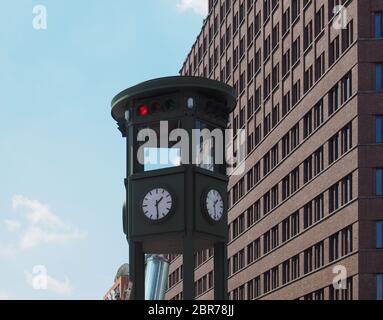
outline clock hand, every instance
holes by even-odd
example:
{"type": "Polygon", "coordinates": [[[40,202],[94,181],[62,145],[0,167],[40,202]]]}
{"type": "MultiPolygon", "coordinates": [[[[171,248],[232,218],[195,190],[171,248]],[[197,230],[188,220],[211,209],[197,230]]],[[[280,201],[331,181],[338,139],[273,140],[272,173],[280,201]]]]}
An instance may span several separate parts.
{"type": "Polygon", "coordinates": [[[156,205],[157,219],[159,219],[159,207],[158,206],[159,202],[157,201],[156,200],[156,204],[155,207],[156,205]]]}

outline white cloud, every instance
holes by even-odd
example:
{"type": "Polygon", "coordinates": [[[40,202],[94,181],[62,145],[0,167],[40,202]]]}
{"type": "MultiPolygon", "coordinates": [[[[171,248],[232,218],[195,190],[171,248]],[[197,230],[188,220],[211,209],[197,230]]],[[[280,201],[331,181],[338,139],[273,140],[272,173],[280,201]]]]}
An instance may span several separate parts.
{"type": "Polygon", "coordinates": [[[63,230],[53,230],[49,231],[38,227],[30,227],[22,236],[20,243],[21,248],[26,249],[38,246],[39,245],[45,243],[64,244],[68,242],[86,237],[86,233],[82,233],[77,229],[69,229],[65,231],[63,230]]]}
{"type": "MultiPolygon", "coordinates": [[[[38,290],[44,290],[52,292],[59,295],[69,295],[73,293],[74,289],[70,282],[69,278],[67,277],[64,278],[64,281],[60,281],[48,275],[45,275],[46,279],[46,287],[42,289],[41,288],[38,290]]],[[[40,277],[29,272],[25,272],[26,280],[27,284],[29,285],[36,290],[37,290],[36,285],[36,277],[40,277]]]]}
{"type": "MultiPolygon", "coordinates": [[[[18,195],[13,197],[12,204],[13,209],[19,210],[24,214],[27,225],[21,232],[19,245],[21,249],[26,249],[35,247],[41,244],[64,244],[70,241],[76,240],[84,238],[87,234],[81,231],[70,223],[64,222],[50,210],[49,206],[38,201],[29,199],[23,196],[18,195]]],[[[17,223],[8,221],[8,226],[11,227],[18,228],[17,223]]]]}
{"type": "Polygon", "coordinates": [[[6,227],[9,232],[15,232],[20,229],[21,225],[21,223],[19,221],[15,220],[5,220],[4,222],[6,227]]]}
{"type": "Polygon", "coordinates": [[[177,4],[177,9],[181,12],[187,11],[188,10],[192,10],[196,13],[202,16],[206,16],[208,13],[208,0],[180,0],[177,4]]]}

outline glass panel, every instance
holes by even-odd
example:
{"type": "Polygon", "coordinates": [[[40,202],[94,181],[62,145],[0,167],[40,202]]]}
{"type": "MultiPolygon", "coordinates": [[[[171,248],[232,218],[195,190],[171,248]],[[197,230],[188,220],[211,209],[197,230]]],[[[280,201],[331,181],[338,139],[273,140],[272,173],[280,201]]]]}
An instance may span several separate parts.
{"type": "Polygon", "coordinates": [[[382,90],[383,88],[383,78],[382,80],[383,72],[383,65],[381,64],[377,64],[375,67],[376,71],[375,80],[375,89],[378,90],[382,90]]]}
{"type": "Polygon", "coordinates": [[[176,148],[145,148],[144,151],[144,171],[150,171],[167,168],[176,167],[181,165],[181,150],[176,148]]]}
{"type": "Polygon", "coordinates": [[[383,222],[378,222],[376,225],[376,248],[378,249],[382,249],[383,247],[383,222]]]}
{"type": "Polygon", "coordinates": [[[380,116],[376,118],[376,143],[383,143],[383,117],[381,116],[380,116]]]}
{"type": "Polygon", "coordinates": [[[383,276],[382,274],[378,274],[376,280],[376,290],[377,294],[376,299],[379,300],[383,300],[383,276]]]}
{"type": "Polygon", "coordinates": [[[197,119],[196,125],[196,129],[194,139],[196,145],[192,147],[195,149],[195,153],[194,162],[197,166],[213,172],[222,172],[224,163],[224,156],[223,158],[225,146],[223,145],[225,140],[223,136],[224,132],[221,130],[213,130],[217,129],[197,119]]]}
{"type": "Polygon", "coordinates": [[[382,38],[382,12],[377,12],[376,14],[375,12],[375,17],[374,21],[375,25],[374,32],[375,38],[382,38]]]}
{"type": "Polygon", "coordinates": [[[133,160],[135,165],[135,173],[139,172],[156,170],[180,166],[182,157],[182,147],[178,138],[178,142],[169,141],[169,136],[173,131],[173,130],[181,128],[181,121],[175,120],[158,123],[153,123],[136,129],[136,138],[134,151],[135,155],[133,160]]]}
{"type": "Polygon", "coordinates": [[[376,172],[376,195],[381,196],[383,196],[383,169],[377,169],[376,172]]]}

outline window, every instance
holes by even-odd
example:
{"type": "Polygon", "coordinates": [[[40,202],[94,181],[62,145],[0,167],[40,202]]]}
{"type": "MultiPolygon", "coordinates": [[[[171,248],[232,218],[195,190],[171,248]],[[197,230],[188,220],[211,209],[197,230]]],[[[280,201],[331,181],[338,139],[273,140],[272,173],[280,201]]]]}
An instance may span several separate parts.
{"type": "Polygon", "coordinates": [[[378,274],[376,277],[376,300],[380,300],[379,301],[383,300],[383,274],[378,274]]]}
{"type": "Polygon", "coordinates": [[[290,175],[287,175],[282,181],[282,200],[283,200],[287,199],[290,195],[290,175]]]}
{"type": "Polygon", "coordinates": [[[324,218],[324,204],[323,206],[324,199],[323,194],[314,199],[314,223],[318,222],[319,221],[324,218]]]}
{"type": "Polygon", "coordinates": [[[278,85],[279,81],[279,63],[277,64],[273,67],[272,74],[272,87],[273,89],[278,85]]]}
{"type": "Polygon", "coordinates": [[[312,206],[312,203],[310,202],[304,206],[304,227],[305,229],[309,227],[313,224],[312,206]]]}
{"type": "Polygon", "coordinates": [[[324,6],[323,6],[316,12],[315,19],[315,37],[319,35],[323,29],[324,27],[324,6]]]}
{"type": "Polygon", "coordinates": [[[239,258],[238,257],[239,266],[238,264],[239,270],[240,270],[244,268],[245,266],[245,252],[243,248],[238,254],[239,258]]]}
{"type": "Polygon", "coordinates": [[[288,49],[284,55],[283,53],[282,64],[282,74],[283,78],[289,71],[290,67],[290,49],[288,49]]]}
{"type": "Polygon", "coordinates": [[[338,159],[339,155],[339,134],[335,134],[329,141],[329,164],[331,164],[338,159]]]}
{"type": "Polygon", "coordinates": [[[272,188],[271,193],[271,207],[273,210],[276,206],[277,208],[278,202],[278,185],[276,185],[276,186],[272,188]]]}
{"type": "Polygon", "coordinates": [[[346,76],[342,78],[341,83],[341,102],[343,103],[345,102],[351,97],[352,93],[352,79],[351,72],[349,72],[346,76]]]}
{"type": "Polygon", "coordinates": [[[271,277],[272,275],[271,284],[272,290],[273,290],[279,287],[279,267],[276,267],[272,269],[272,272],[271,277]]]}
{"type": "Polygon", "coordinates": [[[304,42],[303,46],[305,51],[311,44],[313,40],[312,33],[312,21],[310,21],[306,26],[304,29],[304,42]]]}
{"type": "Polygon", "coordinates": [[[290,104],[290,92],[288,92],[283,96],[282,105],[282,114],[283,116],[287,114],[290,110],[291,105],[290,104]]]}
{"type": "Polygon", "coordinates": [[[325,70],[325,56],[323,52],[316,60],[315,65],[315,81],[316,81],[324,74],[325,70]]]}
{"type": "Polygon", "coordinates": [[[290,152],[290,135],[288,132],[282,139],[282,159],[284,159],[290,152]]]}
{"type": "Polygon", "coordinates": [[[349,124],[341,130],[341,138],[342,142],[341,149],[342,154],[343,154],[350,150],[352,146],[352,128],[351,123],[349,124]]]}
{"type": "Polygon", "coordinates": [[[345,290],[341,290],[335,289],[333,285],[332,284],[329,288],[329,300],[353,300],[353,280],[352,278],[348,278],[347,281],[347,287],[345,290]]]}
{"type": "Polygon", "coordinates": [[[304,161],[304,183],[306,183],[312,179],[313,175],[313,165],[312,156],[309,157],[309,158],[304,161]]]}
{"type": "Polygon", "coordinates": [[[300,88],[300,80],[299,80],[293,85],[292,92],[293,90],[292,97],[292,104],[293,106],[297,104],[300,99],[300,93],[301,95],[300,88]]]}
{"type": "Polygon", "coordinates": [[[375,120],[375,142],[378,143],[383,143],[383,116],[377,116],[375,120]]]}
{"type": "Polygon", "coordinates": [[[339,208],[339,184],[337,183],[330,188],[329,193],[329,212],[331,213],[335,211],[339,208]]]}
{"type": "Polygon", "coordinates": [[[268,232],[264,234],[263,238],[264,242],[264,254],[267,254],[271,249],[271,233],[269,230],[268,232]]]}
{"type": "Polygon", "coordinates": [[[383,221],[380,221],[376,223],[376,248],[379,249],[383,249],[383,221]]]}
{"type": "Polygon", "coordinates": [[[376,64],[375,67],[375,90],[383,90],[383,64],[376,64]]]}
{"type": "Polygon", "coordinates": [[[313,258],[313,251],[311,247],[304,252],[304,274],[306,274],[312,271],[313,270],[313,266],[312,262],[313,258]]]}
{"type": "Polygon", "coordinates": [[[290,260],[286,261],[282,264],[282,283],[285,284],[289,282],[290,282],[290,260]]]}
{"type": "Polygon", "coordinates": [[[329,100],[329,115],[333,114],[339,107],[340,105],[339,87],[337,83],[329,92],[328,96],[329,100]]]}
{"type": "Polygon", "coordinates": [[[269,56],[271,51],[271,47],[270,34],[264,41],[264,61],[265,59],[266,61],[269,56]]]}
{"type": "Polygon", "coordinates": [[[272,168],[276,167],[279,161],[279,153],[278,144],[274,146],[271,150],[271,166],[272,168]]]}
{"type": "Polygon", "coordinates": [[[263,162],[264,166],[263,164],[264,177],[265,176],[269,173],[270,169],[270,152],[268,153],[264,156],[263,162]]]}
{"type": "Polygon", "coordinates": [[[280,119],[280,114],[279,110],[280,110],[279,104],[277,104],[277,105],[273,107],[272,114],[272,127],[275,127],[278,123],[280,119]]]}
{"type": "Polygon", "coordinates": [[[307,138],[312,132],[312,112],[311,110],[304,116],[303,120],[304,126],[303,132],[304,130],[304,138],[307,138]]]}
{"type": "Polygon", "coordinates": [[[329,64],[330,66],[338,59],[340,54],[339,49],[339,36],[337,36],[330,44],[329,60],[329,64]]]}
{"type": "Polygon", "coordinates": [[[323,151],[323,147],[320,147],[316,152],[315,150],[314,157],[314,176],[318,175],[323,169],[324,167],[323,156],[324,152],[323,151]]]}
{"type": "Polygon", "coordinates": [[[321,242],[320,243],[314,246],[314,269],[318,269],[322,267],[324,264],[324,244],[325,243],[321,242]]]}
{"type": "Polygon", "coordinates": [[[331,262],[338,259],[339,257],[339,235],[338,233],[330,237],[330,244],[329,251],[330,249],[329,256],[330,262],[331,262]]]}
{"type": "Polygon", "coordinates": [[[299,37],[293,42],[292,49],[292,64],[294,65],[298,60],[300,56],[300,37],[299,37]]]}
{"type": "Polygon", "coordinates": [[[283,243],[289,240],[290,238],[290,218],[286,218],[282,223],[282,241],[283,243]]]}
{"type": "Polygon", "coordinates": [[[293,237],[300,233],[299,220],[299,211],[295,213],[291,216],[291,237],[293,237]]]}
{"type": "Polygon", "coordinates": [[[295,193],[299,188],[299,167],[292,171],[291,176],[291,193],[295,193]]]}
{"type": "Polygon", "coordinates": [[[269,271],[264,274],[264,293],[266,293],[270,291],[271,289],[271,278],[270,271],[269,271]]]}
{"type": "Polygon", "coordinates": [[[380,169],[376,169],[375,176],[375,184],[376,184],[375,188],[375,192],[377,196],[383,196],[383,168],[378,168],[380,169]]]}
{"type": "Polygon", "coordinates": [[[313,67],[311,66],[305,71],[304,76],[304,91],[305,93],[312,87],[313,83],[313,67]]]}
{"type": "Polygon", "coordinates": [[[352,226],[349,227],[341,231],[341,252],[342,256],[344,256],[352,252],[353,250],[353,237],[352,226]]]}
{"type": "Polygon", "coordinates": [[[292,128],[291,133],[291,150],[294,150],[297,146],[298,148],[299,142],[299,123],[292,128]]]}
{"type": "Polygon", "coordinates": [[[315,105],[314,110],[314,129],[316,129],[322,124],[323,120],[323,100],[321,100],[315,105]]]}
{"type": "Polygon", "coordinates": [[[277,23],[274,27],[272,31],[272,47],[273,49],[278,45],[279,41],[279,24],[277,23]]]}
{"type": "Polygon", "coordinates": [[[269,18],[270,14],[270,0],[264,0],[263,3],[263,9],[264,21],[265,21],[269,18]]]}
{"type": "Polygon", "coordinates": [[[300,10],[300,0],[292,0],[292,21],[293,21],[299,16],[300,10]]]}
{"type": "Polygon", "coordinates": [[[283,36],[289,29],[290,25],[290,8],[287,8],[285,12],[283,13],[282,20],[282,32],[283,36]]]}
{"type": "Polygon", "coordinates": [[[342,32],[342,50],[345,51],[350,45],[353,41],[353,21],[352,21],[347,25],[346,29],[343,29],[342,32]]]}
{"type": "Polygon", "coordinates": [[[299,278],[300,274],[300,256],[298,255],[294,257],[293,257],[291,262],[292,268],[292,270],[291,279],[294,280],[298,278],[299,278]]]}
{"type": "Polygon", "coordinates": [[[383,21],[382,17],[383,13],[381,12],[375,12],[374,15],[374,37],[377,38],[382,38],[383,36],[383,21]]]}
{"type": "Polygon", "coordinates": [[[272,229],[271,234],[272,238],[271,241],[272,249],[275,249],[279,244],[279,227],[278,225],[272,229]]]}

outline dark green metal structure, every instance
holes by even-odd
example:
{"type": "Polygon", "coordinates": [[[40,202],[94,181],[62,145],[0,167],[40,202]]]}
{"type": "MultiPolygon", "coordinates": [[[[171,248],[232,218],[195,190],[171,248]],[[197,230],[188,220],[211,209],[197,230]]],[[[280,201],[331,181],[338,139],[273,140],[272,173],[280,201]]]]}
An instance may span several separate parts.
{"type": "MultiPolygon", "coordinates": [[[[131,274],[133,285],[133,299],[144,300],[144,254],[167,254],[175,253],[183,254],[184,286],[184,300],[194,300],[194,253],[199,250],[214,247],[214,278],[215,300],[227,300],[227,180],[225,163],[212,165],[208,168],[194,163],[193,143],[190,143],[189,152],[182,151],[181,162],[178,166],[147,170],[138,156],[143,143],[138,141],[138,133],[145,128],[151,128],[160,135],[161,142],[169,139],[159,131],[159,122],[164,121],[168,122],[169,130],[183,128],[191,138],[196,133],[192,130],[203,128],[223,130],[227,128],[229,114],[233,111],[236,101],[236,94],[234,89],[220,82],[198,77],[166,77],[145,82],[121,92],[112,100],[112,116],[117,122],[122,135],[127,139],[127,152],[126,205],[124,209],[124,231],[128,238],[131,274]],[[157,188],[162,188],[170,193],[172,198],[171,209],[166,218],[151,222],[144,214],[143,201],[147,194],[157,188]],[[204,204],[207,191],[215,189],[223,198],[224,216],[216,222],[207,215],[204,204]]],[[[176,143],[169,144],[169,150],[176,143]]],[[[159,205],[157,200],[157,214],[159,205]]]]}

